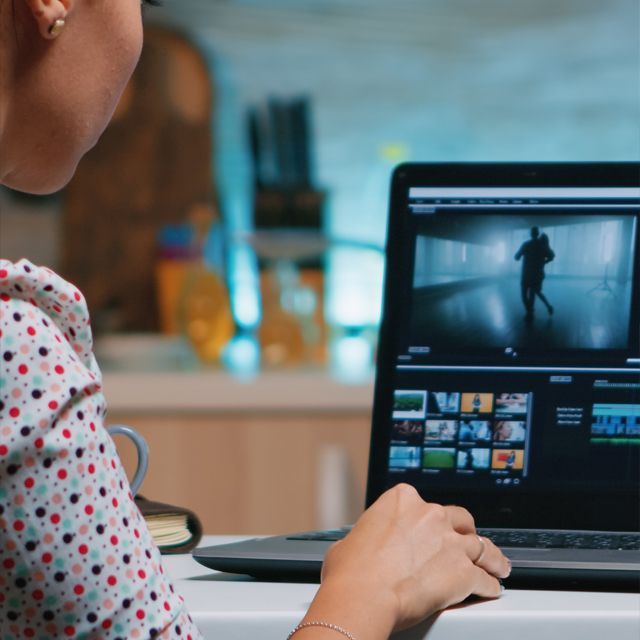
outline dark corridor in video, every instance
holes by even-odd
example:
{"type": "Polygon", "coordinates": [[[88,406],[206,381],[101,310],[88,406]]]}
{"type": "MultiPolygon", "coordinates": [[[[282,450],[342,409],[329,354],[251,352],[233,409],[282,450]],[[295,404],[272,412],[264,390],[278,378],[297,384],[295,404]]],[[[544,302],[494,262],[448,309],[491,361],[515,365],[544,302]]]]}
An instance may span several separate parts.
{"type": "Polygon", "coordinates": [[[536,216],[458,215],[429,226],[417,237],[411,318],[411,343],[458,351],[490,347],[506,347],[552,349],[624,349],[628,343],[634,228],[634,218],[621,216],[536,216]]]}

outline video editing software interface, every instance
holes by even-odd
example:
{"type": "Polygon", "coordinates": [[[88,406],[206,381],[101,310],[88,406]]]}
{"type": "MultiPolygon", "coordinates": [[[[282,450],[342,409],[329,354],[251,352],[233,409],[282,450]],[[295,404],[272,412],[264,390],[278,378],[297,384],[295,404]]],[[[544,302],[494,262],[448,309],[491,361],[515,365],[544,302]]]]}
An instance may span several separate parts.
{"type": "Polygon", "coordinates": [[[640,476],[640,277],[640,191],[626,188],[411,188],[408,200],[408,224],[414,240],[406,261],[408,307],[399,310],[400,324],[391,413],[388,464],[388,478],[433,486],[513,491],[571,486],[572,481],[579,488],[635,490],[640,476]]]}

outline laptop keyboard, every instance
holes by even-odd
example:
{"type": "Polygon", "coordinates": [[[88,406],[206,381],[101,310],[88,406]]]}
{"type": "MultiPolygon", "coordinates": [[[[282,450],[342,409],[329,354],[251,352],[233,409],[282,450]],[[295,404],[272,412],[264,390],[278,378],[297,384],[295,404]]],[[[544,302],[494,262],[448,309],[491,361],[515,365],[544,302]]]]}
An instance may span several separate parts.
{"type": "MultiPolygon", "coordinates": [[[[487,529],[478,529],[478,534],[490,538],[498,547],[568,548],[622,550],[640,550],[640,533],[617,533],[578,531],[487,529]]],[[[288,536],[287,540],[304,540],[327,541],[331,542],[340,540],[349,532],[350,526],[345,528],[308,532],[288,536]]]]}
{"type": "Polygon", "coordinates": [[[328,541],[332,542],[340,540],[346,536],[352,527],[345,527],[339,529],[323,530],[294,534],[286,537],[287,540],[303,540],[324,541],[328,541]]]}
{"type": "Polygon", "coordinates": [[[499,547],[557,548],[622,550],[640,550],[640,534],[634,533],[618,533],[579,531],[535,530],[479,529],[477,533],[490,539],[499,547]]]}

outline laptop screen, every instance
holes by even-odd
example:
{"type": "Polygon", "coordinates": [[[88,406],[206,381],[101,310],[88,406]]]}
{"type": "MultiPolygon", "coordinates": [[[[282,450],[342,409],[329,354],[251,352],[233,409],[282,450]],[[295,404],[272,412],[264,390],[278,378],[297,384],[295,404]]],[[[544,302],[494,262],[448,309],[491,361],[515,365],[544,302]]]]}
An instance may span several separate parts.
{"type": "Polygon", "coordinates": [[[500,182],[500,165],[479,172],[478,184],[447,184],[445,170],[433,184],[428,167],[409,169],[393,190],[387,260],[387,283],[374,416],[371,471],[381,478],[379,490],[401,481],[415,485],[426,499],[464,504],[480,514],[481,524],[532,526],[526,519],[551,499],[565,506],[550,514],[546,526],[575,525],[578,512],[585,528],[597,526],[597,508],[608,509],[607,528],[618,519],[617,528],[636,527],[640,469],[640,188],[637,184],[581,184],[580,177],[547,183],[554,165],[535,167],[537,176],[514,176],[500,182]],[[624,515],[622,502],[633,499],[637,503],[624,515]]]}

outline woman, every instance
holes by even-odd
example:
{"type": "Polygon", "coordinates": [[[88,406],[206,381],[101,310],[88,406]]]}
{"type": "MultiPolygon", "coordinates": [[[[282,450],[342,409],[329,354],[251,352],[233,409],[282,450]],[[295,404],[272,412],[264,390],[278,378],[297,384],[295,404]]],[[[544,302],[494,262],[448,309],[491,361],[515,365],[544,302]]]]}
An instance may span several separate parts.
{"type": "MultiPolygon", "coordinates": [[[[88,314],[80,292],[51,272],[26,261],[16,263],[0,262],[0,327],[2,340],[0,405],[0,631],[4,637],[195,638],[201,637],[163,571],[161,558],[130,495],[125,475],[102,423],[105,407],[99,372],[92,354],[88,314]]],[[[143,42],[139,0],[0,0],[0,183],[30,193],[49,193],[66,185],[81,157],[99,138],[138,59],[143,42]]],[[[462,508],[426,504],[411,487],[400,485],[384,494],[359,520],[350,534],[328,552],[320,589],[300,627],[294,631],[295,640],[329,640],[340,637],[380,639],[472,594],[496,598],[500,593],[499,578],[509,574],[509,562],[490,541],[477,537],[472,517],[462,508]]]]}
{"type": "Polygon", "coordinates": [[[493,437],[494,441],[508,441],[512,439],[512,431],[513,433],[512,425],[507,421],[499,421],[496,425],[493,437]]]}

